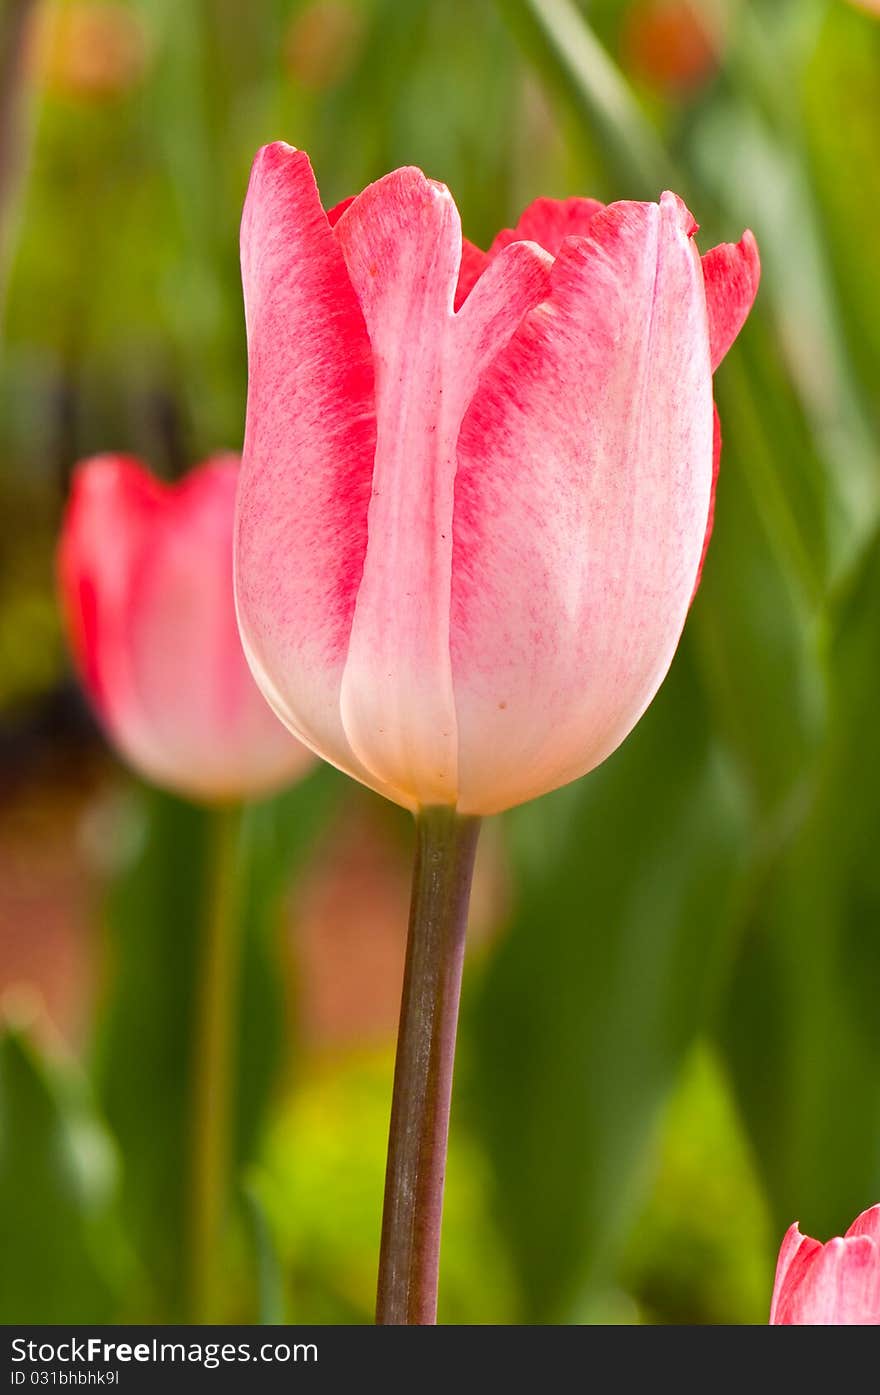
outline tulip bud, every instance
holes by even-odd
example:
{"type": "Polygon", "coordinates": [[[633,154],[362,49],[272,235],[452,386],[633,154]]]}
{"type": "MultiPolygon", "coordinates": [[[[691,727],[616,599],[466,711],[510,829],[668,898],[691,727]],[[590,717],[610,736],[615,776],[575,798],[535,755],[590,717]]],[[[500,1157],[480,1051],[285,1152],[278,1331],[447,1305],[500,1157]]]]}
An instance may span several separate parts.
{"type": "Polygon", "coordinates": [[[77,466],[59,545],[58,565],[61,599],[72,650],[85,687],[108,736],[126,760],[151,781],[204,801],[235,801],[267,791],[301,774],[311,756],[277,721],[254,684],[243,656],[234,613],[231,549],[238,462],[233,455],[211,459],[174,486],[160,483],[131,458],[104,454],[77,466]]]}
{"type": "Polygon", "coordinates": [[[394,171],[327,215],[306,155],[280,143],[262,149],[255,161],[242,223],[242,260],[250,365],[247,425],[236,523],[236,593],[243,643],[261,689],[293,732],[332,763],[407,808],[453,805],[464,815],[490,814],[541,794],[588,772],[614,750],[645,710],[669,668],[695,588],[709,526],[719,435],[713,425],[712,374],[748,314],[757,287],[759,258],[751,233],[700,258],[693,240],[697,225],[679,198],[601,206],[591,199],[539,200],[485,252],[464,241],[450,191],[411,168],[394,171]]]}
{"type": "Polygon", "coordinates": [[[783,1240],[778,1259],[770,1316],[770,1325],[880,1325],[880,1205],[876,1205],[856,1218],[843,1237],[837,1237],[824,1244],[801,1234],[797,1223],[791,1226],[783,1240]]]}

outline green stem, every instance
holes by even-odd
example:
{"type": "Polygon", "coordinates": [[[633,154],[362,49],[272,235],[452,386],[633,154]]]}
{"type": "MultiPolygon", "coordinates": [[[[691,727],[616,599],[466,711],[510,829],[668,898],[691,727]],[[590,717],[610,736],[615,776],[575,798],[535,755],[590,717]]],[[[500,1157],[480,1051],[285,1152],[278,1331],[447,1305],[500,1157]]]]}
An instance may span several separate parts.
{"type": "Polygon", "coordinates": [[[220,1255],[230,1168],[235,1029],[235,992],[238,964],[236,877],[241,811],[234,806],[212,812],[208,901],[197,968],[197,1014],[193,1070],[192,1142],[190,1187],[188,1271],[189,1275],[188,1307],[190,1322],[203,1323],[219,1320],[215,1307],[217,1282],[222,1270],[220,1255]]]}
{"type": "Polygon", "coordinates": [[[381,1325],[424,1325],[436,1322],[441,1219],[457,1022],[469,898],[479,827],[478,819],[460,817],[449,806],[423,809],[417,817],[417,842],[392,1105],[381,1243],[376,1321],[381,1325]]]}

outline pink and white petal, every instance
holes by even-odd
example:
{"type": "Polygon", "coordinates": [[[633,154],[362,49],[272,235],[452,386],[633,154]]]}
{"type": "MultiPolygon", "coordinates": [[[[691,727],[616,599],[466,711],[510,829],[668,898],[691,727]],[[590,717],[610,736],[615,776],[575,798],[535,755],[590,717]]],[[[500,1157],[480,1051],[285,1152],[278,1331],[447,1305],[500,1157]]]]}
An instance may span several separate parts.
{"type": "MultiPolygon", "coordinates": [[[[313,761],[313,755],[279,720],[258,688],[245,658],[235,611],[232,560],[234,508],[240,465],[239,456],[216,456],[189,473],[173,492],[167,527],[169,560],[175,557],[181,569],[181,584],[185,588],[192,571],[192,551],[188,575],[185,570],[187,538],[202,538],[205,563],[202,590],[202,628],[212,639],[204,670],[201,665],[193,672],[189,691],[196,691],[200,683],[204,695],[202,708],[221,750],[206,752],[207,792],[252,797],[295,779],[313,761]]],[[[192,652],[183,660],[194,668],[192,652]]]]}
{"type": "Polygon", "coordinates": [[[446,368],[447,390],[451,389],[462,408],[470,402],[478,380],[509,341],[527,314],[550,294],[553,258],[534,242],[516,242],[501,250],[491,261],[456,317],[454,328],[454,353],[446,368]]]}
{"type": "Polygon", "coordinates": [[[261,793],[294,777],[312,757],[277,719],[255,685],[243,653],[235,617],[231,560],[234,503],[238,473],[236,457],[217,457],[189,473],[180,484],[165,491],[163,507],[154,524],[150,545],[133,586],[129,635],[132,671],[144,720],[140,733],[131,733],[139,743],[136,762],[156,780],[204,799],[236,798],[261,793]]]}
{"type": "Polygon", "coordinates": [[[548,257],[527,244],[498,259],[480,278],[458,314],[452,313],[460,269],[461,239],[457,210],[447,191],[410,168],[387,176],[359,197],[336,229],[363,310],[377,366],[377,450],[369,518],[369,543],[343,684],[342,707],[347,734],[362,763],[387,784],[412,793],[418,804],[454,803],[457,795],[457,736],[449,650],[449,627],[456,444],[463,416],[482,371],[513,334],[527,310],[546,293],[548,257]]]}
{"type": "Polygon", "coordinates": [[[411,167],[393,172],[362,192],[335,229],[366,323],[376,367],[377,441],[368,519],[368,544],[352,627],[341,697],[343,721],[352,749],[374,777],[422,804],[454,803],[456,791],[456,731],[448,648],[448,623],[454,445],[454,405],[444,398],[444,357],[461,257],[461,234],[457,209],[448,191],[411,167]]]}
{"type": "Polygon", "coordinates": [[[692,598],[692,603],[699,589],[706,557],[713,530],[714,524],[717,484],[719,472],[722,440],[720,419],[717,408],[713,402],[713,461],[709,508],[705,535],[692,598]]]}
{"type": "Polygon", "coordinates": [[[340,688],[367,545],[367,521],[376,437],[373,365],[368,336],[337,240],[323,209],[307,155],[278,142],[259,151],[255,160],[242,221],[241,243],[249,358],[248,410],[235,533],[236,601],[244,649],[261,690],[290,729],[321,756],[368,783],[374,783],[350,749],[340,716],[340,688]]]}
{"type": "Polygon", "coordinates": [[[842,1239],[843,1255],[840,1263],[833,1322],[839,1325],[880,1325],[880,1251],[875,1241],[867,1234],[842,1239]]]}
{"type": "Polygon", "coordinates": [[[878,1265],[880,1265],[880,1203],[861,1213],[852,1224],[846,1232],[846,1238],[865,1235],[874,1240],[878,1247],[878,1265]]]}
{"type": "Polygon", "coordinates": [[[738,244],[725,243],[710,249],[702,258],[709,326],[711,363],[713,373],[726,354],[742,328],[756,296],[760,279],[760,260],[756,241],[751,231],[747,230],[738,244]]]}
{"type": "Polygon", "coordinates": [[[769,1321],[771,1325],[780,1325],[789,1321],[786,1316],[792,1291],[797,1286],[807,1269],[813,1255],[822,1248],[819,1242],[802,1234],[796,1221],[786,1233],[782,1242],[777,1262],[769,1321]]]}
{"type": "Polygon", "coordinates": [[[790,1268],[784,1294],[778,1310],[777,1322],[784,1325],[862,1325],[880,1322],[880,1312],[877,1307],[876,1252],[872,1241],[866,1237],[842,1238],[838,1237],[819,1247],[802,1266],[798,1265],[799,1255],[790,1268]]]}
{"type": "Polygon", "coordinates": [[[698,258],[689,235],[694,223],[679,199],[666,194],[659,205],[617,204],[593,216],[588,237],[564,242],[553,268],[551,297],[529,314],[483,380],[461,428],[455,508],[451,646],[459,737],[459,806],[464,813],[490,813],[529,799],[584,774],[611,753],[640,717],[669,668],[692,595],[707,525],[712,476],[713,422],[705,300],[698,258]]]}
{"type": "Polygon", "coordinates": [[[523,212],[514,228],[500,231],[491,245],[489,256],[493,257],[504,247],[515,241],[534,241],[555,258],[566,237],[587,235],[593,217],[605,206],[597,200],[575,196],[561,200],[545,197],[534,200],[523,212]]]}
{"type": "Polygon", "coordinates": [[[155,782],[179,787],[183,781],[194,794],[209,797],[225,793],[216,777],[228,755],[229,732],[234,730],[247,675],[228,662],[235,652],[230,642],[230,627],[235,625],[230,569],[222,560],[230,555],[236,472],[216,467],[191,473],[178,486],[164,490],[162,509],[155,520],[149,548],[133,581],[129,636],[132,670],[145,723],[140,734],[131,733],[128,754],[155,782]]]}
{"type": "Polygon", "coordinates": [[[462,243],[462,254],[454,305],[456,311],[460,308],[487,266],[489,259],[488,254],[464,237],[462,243]]]}

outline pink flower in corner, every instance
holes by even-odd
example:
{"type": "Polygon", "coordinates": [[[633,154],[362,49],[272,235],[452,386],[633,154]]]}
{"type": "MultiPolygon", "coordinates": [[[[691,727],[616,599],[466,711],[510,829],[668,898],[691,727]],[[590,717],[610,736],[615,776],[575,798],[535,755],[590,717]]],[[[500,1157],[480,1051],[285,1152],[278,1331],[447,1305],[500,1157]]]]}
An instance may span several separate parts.
{"type": "Polygon", "coordinates": [[[487,814],[532,798],[586,773],[615,749],[647,707],[670,665],[694,591],[709,529],[720,436],[713,418],[711,375],[741,327],[756,292],[760,264],[752,235],[698,256],[693,218],[674,193],[653,204],[540,199],[485,253],[465,241],[450,192],[412,168],[397,170],[325,214],[306,154],[279,143],[261,149],[255,160],[242,225],[242,259],[250,365],[247,426],[236,528],[236,594],[243,642],[258,682],[279,715],[303,741],[345,771],[408,808],[452,803],[464,814],[487,814]]]}
{"type": "Polygon", "coordinates": [[[105,454],[77,466],[59,545],[58,568],[62,603],[72,649],[84,684],[108,734],[126,760],[150,780],[204,801],[236,800],[264,792],[294,778],[312,761],[311,753],[294,740],[272,713],[250,676],[236,626],[232,580],[232,539],[238,459],[232,455],[214,458],[171,487],[160,482],[133,459],[105,454]]]}
{"type": "Polygon", "coordinates": [[[837,1237],[824,1244],[801,1234],[797,1223],[791,1226],[783,1240],[778,1259],[770,1316],[772,1325],[880,1325],[880,1208],[879,1204],[861,1214],[842,1237],[837,1237]]]}

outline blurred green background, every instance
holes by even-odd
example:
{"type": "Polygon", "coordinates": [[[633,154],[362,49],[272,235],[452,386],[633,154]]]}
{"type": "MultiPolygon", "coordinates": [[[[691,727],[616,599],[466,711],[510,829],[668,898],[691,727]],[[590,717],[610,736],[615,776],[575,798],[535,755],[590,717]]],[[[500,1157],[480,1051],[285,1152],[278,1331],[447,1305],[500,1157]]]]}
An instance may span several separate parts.
{"type": "MultiPolygon", "coordinates": [[[[53,594],[53,546],[69,471],[77,457],[105,448],[136,452],[167,476],[242,438],[246,362],[237,263],[237,223],[254,148],[279,136],[310,151],[328,205],[401,163],[416,163],[453,188],[468,236],[484,245],[537,194],[654,198],[665,185],[682,192],[702,226],[702,248],[754,228],[765,266],[758,306],[716,379],[724,437],[715,531],[701,590],[668,682],[629,742],[590,778],[491,823],[481,846],[456,1082],[441,1281],[442,1322],[765,1322],[778,1240],[791,1220],[824,1239],[880,1198],[880,393],[880,18],[844,0],[24,0],[3,0],[0,36],[0,791],[0,1321],[175,1320],[182,1310],[198,948],[208,874],[208,815],[134,783],[103,746],[71,679],[53,594]]],[[[234,1179],[221,1311],[229,1320],[370,1321],[412,835],[406,816],[323,767],[293,791],[247,812],[238,846],[242,948],[234,1179]]]]}

